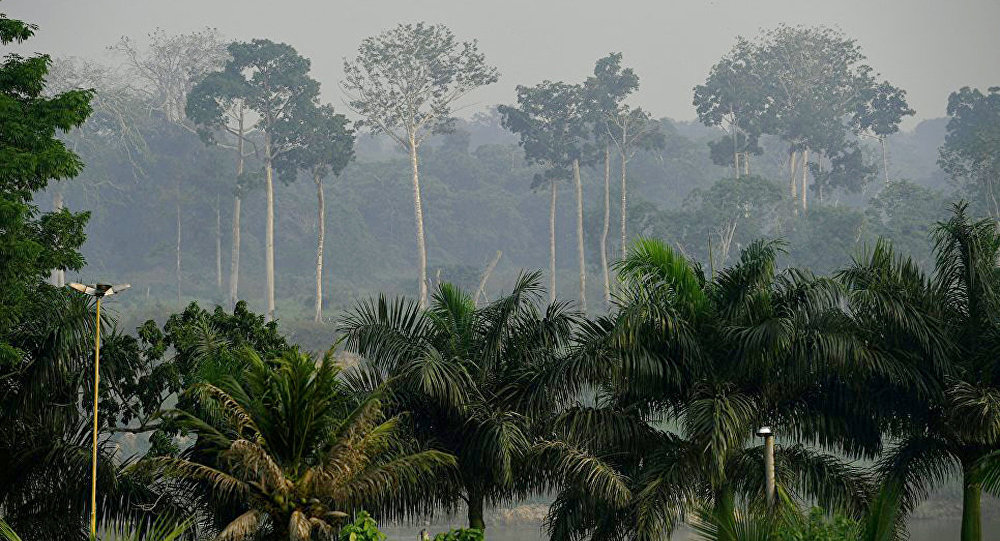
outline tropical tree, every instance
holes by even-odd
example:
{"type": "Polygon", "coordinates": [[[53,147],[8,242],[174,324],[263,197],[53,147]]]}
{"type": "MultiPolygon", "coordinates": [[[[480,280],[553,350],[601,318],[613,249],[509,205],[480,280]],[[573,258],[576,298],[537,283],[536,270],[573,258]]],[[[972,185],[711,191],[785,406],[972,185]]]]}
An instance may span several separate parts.
{"type": "Polygon", "coordinates": [[[242,511],[222,527],[217,539],[332,539],[342,520],[363,508],[402,515],[415,509],[421,494],[438,473],[454,466],[454,458],[440,451],[417,451],[405,443],[399,417],[385,417],[379,395],[371,395],[355,404],[338,377],[339,369],[329,353],[319,361],[293,350],[267,362],[248,349],[244,354],[247,371],[191,386],[186,393],[195,401],[192,408],[166,413],[198,438],[196,444],[178,456],[149,457],[135,467],[169,478],[197,498],[242,511]]]}
{"type": "Polygon", "coordinates": [[[185,111],[187,118],[197,126],[198,133],[207,144],[221,144],[232,148],[236,156],[235,178],[233,184],[233,210],[231,232],[232,241],[228,297],[231,307],[235,306],[239,299],[238,289],[241,246],[241,221],[242,199],[248,180],[245,175],[246,159],[254,153],[246,147],[255,130],[247,116],[245,81],[232,71],[215,71],[203,77],[188,93],[185,111]],[[225,141],[219,142],[220,131],[236,141],[230,143],[225,141]]]}
{"type": "Polygon", "coordinates": [[[356,58],[344,62],[345,79],[342,85],[349,96],[351,106],[364,120],[364,124],[375,134],[387,135],[408,153],[410,159],[418,255],[419,300],[426,307],[428,286],[423,211],[419,174],[418,148],[431,135],[448,132],[453,122],[451,113],[456,102],[477,88],[496,82],[500,76],[498,70],[487,63],[476,42],[458,42],[450,29],[441,24],[431,25],[422,23],[404,24],[362,41],[356,58]]]}
{"type": "Polygon", "coordinates": [[[1000,87],[991,87],[985,93],[980,90],[965,87],[949,95],[947,112],[950,117],[944,144],[940,150],[939,166],[954,179],[964,184],[972,200],[986,203],[989,213],[995,218],[1000,217],[1000,201],[997,194],[997,185],[1000,180],[1000,110],[1000,87]]]}
{"type": "Polygon", "coordinates": [[[323,256],[325,237],[325,202],[323,184],[324,178],[331,174],[338,176],[354,157],[354,132],[345,116],[334,112],[333,106],[325,105],[303,113],[299,129],[302,145],[277,159],[276,165],[285,175],[294,177],[300,170],[307,172],[312,178],[316,186],[318,211],[317,220],[318,238],[317,242],[315,282],[316,292],[314,320],[318,322],[322,321],[323,275],[323,256]]]}
{"type": "Polygon", "coordinates": [[[795,269],[778,272],[775,264],[782,245],[758,240],[743,250],[739,261],[710,278],[658,241],[639,240],[617,268],[622,286],[616,311],[587,327],[574,361],[553,370],[546,383],[573,387],[598,384],[596,398],[566,410],[554,424],[557,437],[582,451],[580,465],[598,462],[618,476],[619,490],[596,489],[588,478],[565,481],[549,513],[548,528],[554,539],[575,539],[587,534],[596,539],[655,539],[670,533],[683,517],[704,505],[720,520],[731,521],[738,499],[764,507],[763,447],[752,442],[757,427],[771,425],[781,434],[775,460],[777,487],[792,498],[815,499],[825,507],[859,515],[869,496],[869,483],[860,470],[805,444],[816,443],[844,452],[873,454],[880,441],[878,427],[843,402],[849,373],[878,373],[880,369],[840,308],[843,300],[835,283],[795,269]]]}
{"type": "MultiPolygon", "coordinates": [[[[275,319],[274,228],[274,161],[300,145],[299,116],[314,108],[319,90],[319,83],[309,76],[310,62],[289,45],[264,39],[256,39],[249,42],[233,42],[226,48],[230,56],[221,70],[222,75],[211,76],[210,81],[225,87],[198,104],[207,109],[206,118],[218,122],[223,102],[240,99],[248,110],[258,115],[254,127],[260,131],[263,139],[260,154],[264,162],[266,197],[265,255],[267,319],[275,319]]],[[[195,115],[201,120],[201,111],[195,115]]]]}
{"type": "Polygon", "coordinates": [[[415,434],[433,446],[457,457],[458,476],[441,478],[430,497],[447,506],[454,506],[459,498],[467,504],[469,527],[484,530],[484,505],[506,502],[539,486],[538,462],[527,458],[539,456],[533,428],[552,412],[561,390],[556,387],[541,388],[533,377],[541,367],[560,361],[580,317],[563,303],[540,306],[540,273],[522,275],[510,293],[478,309],[471,296],[446,283],[440,285],[429,308],[422,310],[417,302],[402,299],[392,302],[383,297],[362,302],[345,317],[342,328],[348,350],[364,358],[349,376],[353,386],[363,390],[386,387],[393,411],[407,411],[415,434]]]}
{"type": "Polygon", "coordinates": [[[609,138],[608,120],[617,116],[623,107],[622,103],[627,96],[638,89],[639,79],[631,68],[621,68],[621,53],[613,53],[595,62],[594,75],[585,81],[584,86],[594,122],[594,136],[598,146],[603,147],[604,159],[604,202],[603,225],[600,240],[601,263],[605,306],[611,307],[611,288],[607,249],[607,239],[610,228],[610,178],[611,146],[612,142],[609,138]]]}
{"type": "Polygon", "coordinates": [[[545,81],[533,87],[517,86],[517,106],[500,105],[498,109],[503,127],[520,136],[519,144],[524,150],[526,159],[543,167],[545,172],[535,175],[531,188],[548,187],[550,191],[549,234],[550,255],[549,260],[549,288],[550,302],[555,302],[556,292],[556,269],[555,222],[558,181],[571,178],[576,179],[577,197],[578,255],[580,266],[580,302],[585,307],[585,267],[582,228],[582,188],[579,181],[579,162],[585,155],[584,143],[587,139],[587,112],[581,86],[559,82],[545,81]]]}
{"type": "Polygon", "coordinates": [[[1000,252],[1000,237],[995,220],[972,220],[967,214],[967,204],[956,204],[952,217],[935,227],[935,262],[933,275],[927,276],[910,259],[896,256],[889,245],[882,241],[839,275],[851,293],[852,311],[860,329],[870,329],[865,339],[893,355],[912,377],[869,381],[868,389],[879,397],[877,414],[893,444],[876,466],[884,482],[898,485],[903,512],[910,512],[930,491],[955,473],[961,473],[963,489],[962,541],[981,540],[981,503],[982,481],[976,467],[1000,445],[1000,379],[996,353],[1000,347],[1000,328],[994,315],[1000,304],[1000,272],[997,263],[1000,252]]]}

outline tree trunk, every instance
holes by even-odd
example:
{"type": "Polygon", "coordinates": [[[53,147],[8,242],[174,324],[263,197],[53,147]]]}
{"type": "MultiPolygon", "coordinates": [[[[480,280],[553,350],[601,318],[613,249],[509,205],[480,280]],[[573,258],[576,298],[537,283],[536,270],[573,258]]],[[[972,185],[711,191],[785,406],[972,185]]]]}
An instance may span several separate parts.
{"type": "Polygon", "coordinates": [[[605,149],[604,168],[604,208],[603,227],[600,242],[601,261],[603,280],[605,308],[609,308],[611,303],[610,281],[607,254],[607,238],[609,233],[610,223],[610,148],[606,145],[605,149]]]}
{"type": "Polygon", "coordinates": [[[475,490],[469,490],[468,513],[469,528],[485,531],[484,512],[484,497],[475,490]]]}
{"type": "Polygon", "coordinates": [[[961,541],[981,541],[982,537],[981,516],[981,493],[982,489],[981,484],[972,480],[971,466],[964,466],[963,471],[963,503],[961,529],[961,533],[960,537],[961,541]]]}
{"type": "Polygon", "coordinates": [[[573,163],[573,170],[576,193],[576,217],[579,273],[579,295],[581,310],[585,313],[587,312],[586,289],[586,275],[585,250],[583,220],[583,205],[582,182],[580,173],[579,160],[574,158],[573,163]]]}
{"type": "Polygon", "coordinates": [[[412,172],[413,195],[418,251],[419,281],[419,291],[420,307],[424,309],[427,305],[428,288],[427,279],[427,263],[423,217],[418,165],[417,145],[414,132],[409,134],[409,149],[412,172]]]}
{"type": "Polygon", "coordinates": [[[809,148],[807,147],[803,150],[802,167],[801,191],[800,195],[801,199],[801,206],[804,213],[808,210],[807,194],[808,184],[808,166],[809,148]]]}
{"type": "Polygon", "coordinates": [[[743,154],[744,172],[744,176],[750,176],[750,152],[744,152],[743,154]]]}
{"type": "MultiPolygon", "coordinates": [[[[57,287],[65,287],[65,271],[61,269],[52,269],[50,280],[53,285],[57,287]]],[[[61,189],[57,186],[53,194],[53,210],[58,212],[62,210],[64,206],[63,195],[61,189]]]]}
{"type": "Polygon", "coordinates": [[[266,288],[266,304],[267,308],[265,320],[269,322],[275,320],[275,284],[274,261],[274,200],[273,177],[273,168],[270,139],[270,134],[265,134],[265,162],[266,184],[266,221],[265,244],[266,288]]]}
{"type": "Polygon", "coordinates": [[[241,191],[240,178],[244,171],[244,147],[242,110],[240,114],[237,147],[237,155],[238,159],[236,173],[237,177],[234,188],[234,205],[233,210],[232,233],[231,263],[229,285],[230,309],[234,308],[238,300],[239,265],[241,242],[241,191]]]}
{"type": "Polygon", "coordinates": [[[556,244],[555,237],[557,186],[555,179],[550,181],[550,201],[549,232],[550,258],[549,265],[550,269],[549,292],[550,302],[555,302],[556,298],[556,244]]]}
{"type": "Polygon", "coordinates": [[[621,206],[620,210],[621,218],[620,228],[621,238],[621,258],[624,259],[627,253],[626,221],[627,215],[627,156],[624,150],[620,153],[621,163],[621,206]]]}
{"type": "Polygon", "coordinates": [[[798,151],[792,150],[790,155],[789,170],[790,180],[789,182],[791,199],[795,202],[797,198],[797,186],[796,177],[797,167],[798,151]]]}
{"type": "Polygon", "coordinates": [[[222,243],[221,239],[222,235],[221,230],[221,203],[219,194],[217,194],[215,206],[216,216],[215,244],[216,260],[216,276],[217,288],[220,294],[222,293],[223,284],[222,271],[222,243]]]}
{"type": "Polygon", "coordinates": [[[230,309],[234,308],[238,300],[238,284],[239,270],[240,248],[241,241],[240,237],[241,229],[240,221],[241,211],[241,199],[239,193],[239,187],[234,197],[232,232],[232,239],[231,262],[229,284],[230,309]]]}
{"type": "Polygon", "coordinates": [[[498,250],[493,260],[489,263],[484,272],[478,285],[474,299],[474,303],[478,308],[480,296],[487,300],[485,290],[489,278],[499,261],[502,255],[502,251],[498,250]]]}
{"type": "Polygon", "coordinates": [[[182,245],[182,230],[181,207],[180,197],[179,178],[177,181],[177,190],[175,202],[176,218],[176,240],[175,249],[176,269],[177,297],[178,305],[182,307],[182,253],[181,249],[182,245]]]}
{"type": "Polygon", "coordinates": [[[317,251],[315,283],[316,289],[316,296],[314,322],[322,322],[322,307],[323,257],[325,234],[325,204],[322,178],[318,174],[314,174],[314,179],[317,190],[318,212],[318,234],[317,251]]]}
{"type": "Polygon", "coordinates": [[[889,185],[889,179],[887,167],[887,159],[886,144],[885,137],[881,136],[879,139],[881,147],[883,165],[885,184],[889,185]]]}

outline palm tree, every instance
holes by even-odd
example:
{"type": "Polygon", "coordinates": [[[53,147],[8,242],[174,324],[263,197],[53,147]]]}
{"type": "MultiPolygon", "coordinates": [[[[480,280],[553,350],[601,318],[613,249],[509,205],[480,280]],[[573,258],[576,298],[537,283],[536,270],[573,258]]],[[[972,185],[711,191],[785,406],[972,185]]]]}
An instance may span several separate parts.
{"type": "Polygon", "coordinates": [[[415,451],[401,436],[399,417],[385,418],[377,393],[354,405],[338,377],[339,370],[329,354],[317,363],[311,356],[292,351],[266,362],[250,350],[246,351],[246,373],[223,377],[216,383],[198,383],[187,391],[196,404],[190,411],[173,411],[170,416],[198,437],[197,444],[179,457],[157,457],[140,462],[138,466],[158,473],[187,489],[194,497],[242,511],[223,527],[218,539],[244,540],[255,539],[286,540],[331,539],[339,521],[362,509],[395,513],[412,512],[424,487],[442,470],[454,465],[454,458],[438,451],[415,451]]]}
{"type": "Polygon", "coordinates": [[[927,277],[910,259],[897,257],[887,243],[881,242],[839,275],[851,291],[852,309],[862,328],[870,329],[867,340],[890,352],[915,377],[871,384],[872,396],[878,396],[877,406],[893,445],[877,465],[885,480],[899,484],[904,511],[909,511],[933,489],[954,473],[961,473],[963,485],[962,541],[981,540],[980,500],[983,482],[976,472],[978,464],[1000,445],[1000,322],[996,317],[1000,304],[1000,233],[994,220],[972,220],[966,215],[967,204],[959,203],[948,221],[938,224],[934,233],[936,260],[933,274],[927,277]]]}
{"type": "Polygon", "coordinates": [[[534,426],[556,405],[549,400],[558,390],[550,387],[550,394],[532,392],[534,368],[545,363],[556,362],[571,340],[579,315],[562,302],[541,306],[540,273],[532,273],[519,277],[511,293],[479,309],[469,295],[447,283],[440,285],[426,311],[415,301],[402,299],[392,302],[383,297],[360,303],[342,322],[347,348],[364,358],[350,378],[356,388],[366,389],[386,386],[390,394],[393,411],[408,411],[416,433],[431,445],[457,457],[458,476],[440,480],[434,498],[447,506],[454,506],[458,497],[468,505],[469,527],[484,530],[484,505],[506,501],[539,485],[536,468],[531,468],[527,458],[535,449],[534,426]]]}
{"type": "MultiPolygon", "coordinates": [[[[125,521],[118,521],[102,526],[102,530],[98,539],[93,541],[177,541],[188,529],[191,523],[187,522],[176,523],[166,518],[161,518],[150,522],[133,524],[125,521]]],[[[7,541],[22,541],[22,539],[7,523],[0,519],[0,539],[7,541]]]]}
{"type": "MultiPolygon", "coordinates": [[[[617,473],[622,487],[613,501],[604,487],[595,491],[591,479],[570,479],[563,484],[546,522],[553,539],[577,539],[588,535],[593,539],[654,539],[669,534],[680,521],[696,509],[707,505],[718,520],[732,522],[738,498],[757,508],[764,506],[763,448],[752,441],[756,427],[774,425],[788,441],[816,442],[854,453],[877,445],[879,435],[838,399],[849,372],[858,371],[858,362],[871,357],[841,309],[840,290],[834,282],[793,269],[776,271],[780,243],[759,241],[747,246],[737,264],[710,278],[660,242],[640,239],[617,266],[622,287],[614,313],[587,326],[574,360],[563,364],[549,377],[571,387],[598,385],[595,401],[568,409],[553,424],[561,442],[581,450],[582,462],[598,462],[617,473]],[[874,436],[849,439],[847,425],[874,436]]],[[[869,483],[859,470],[802,443],[776,446],[777,488],[791,497],[814,498],[822,505],[859,515],[869,497],[869,483]]]]}

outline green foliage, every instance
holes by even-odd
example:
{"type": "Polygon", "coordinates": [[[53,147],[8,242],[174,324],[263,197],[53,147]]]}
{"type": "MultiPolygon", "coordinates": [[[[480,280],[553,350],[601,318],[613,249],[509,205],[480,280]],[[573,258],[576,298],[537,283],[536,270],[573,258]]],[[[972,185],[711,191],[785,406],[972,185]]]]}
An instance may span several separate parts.
{"type": "Polygon", "coordinates": [[[535,443],[531,427],[546,418],[569,391],[554,385],[537,385],[548,367],[561,361],[580,316],[563,303],[541,305],[540,273],[522,275],[511,292],[484,306],[477,307],[471,296],[450,284],[440,284],[428,309],[422,311],[415,302],[405,299],[389,300],[383,297],[360,302],[343,320],[347,348],[365,360],[347,375],[352,388],[367,392],[386,387],[393,399],[388,403],[394,412],[407,412],[418,438],[457,457],[458,476],[439,479],[430,497],[452,507],[460,497],[468,500],[470,527],[483,528],[483,504],[503,501],[532,489],[538,478],[538,461],[529,458],[535,443]]]}
{"type": "Polygon", "coordinates": [[[939,165],[948,175],[964,184],[972,200],[984,204],[993,216],[1000,216],[1000,205],[997,193],[997,180],[1000,176],[1000,119],[1000,87],[991,87],[985,93],[978,89],[964,87],[949,96],[947,111],[949,118],[944,145],[940,149],[939,165]]]}
{"type": "Polygon", "coordinates": [[[485,541],[485,535],[484,530],[472,528],[461,528],[459,529],[453,529],[447,532],[436,534],[432,541],[485,541]]]}
{"type": "Polygon", "coordinates": [[[384,541],[388,538],[379,530],[375,521],[367,512],[361,511],[357,515],[353,523],[347,525],[340,529],[338,536],[338,541],[384,541]]]}
{"type": "Polygon", "coordinates": [[[216,379],[195,384],[186,390],[191,405],[165,413],[187,432],[198,436],[195,444],[177,457],[150,457],[136,464],[137,470],[174,479],[208,502],[223,537],[269,534],[277,538],[331,535],[340,520],[362,509],[377,509],[393,517],[413,512],[420,504],[418,496],[436,476],[454,465],[454,458],[442,452],[416,449],[407,443],[398,418],[384,416],[379,395],[368,395],[356,403],[338,378],[339,370],[330,354],[318,361],[293,349],[266,361],[249,349],[242,351],[244,371],[224,374],[216,379]]]}
{"type": "Polygon", "coordinates": [[[840,514],[834,514],[831,518],[823,508],[814,507],[809,511],[808,515],[801,520],[790,523],[781,524],[775,533],[773,538],[779,541],[856,541],[859,526],[857,522],[840,514]]]}

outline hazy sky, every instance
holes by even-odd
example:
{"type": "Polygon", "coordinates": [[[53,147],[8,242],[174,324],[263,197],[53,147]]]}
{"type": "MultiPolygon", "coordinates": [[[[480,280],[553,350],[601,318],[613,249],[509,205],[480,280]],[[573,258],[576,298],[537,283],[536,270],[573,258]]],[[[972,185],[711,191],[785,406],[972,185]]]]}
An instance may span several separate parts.
{"type": "Polygon", "coordinates": [[[544,79],[578,81],[590,74],[595,60],[611,51],[620,51],[641,77],[641,89],[635,100],[655,114],[684,120],[696,117],[690,100],[693,86],[703,81],[711,65],[732,46],[736,35],[753,35],[761,28],[780,23],[835,26],[858,39],[872,66],[892,82],[906,89],[918,119],[943,116],[948,93],[964,85],[984,87],[1000,85],[1000,0],[779,0],[602,0],[101,0],[0,0],[0,12],[40,24],[41,30],[28,49],[58,55],[105,56],[104,48],[124,35],[140,38],[158,26],[170,32],[188,32],[211,25],[235,40],[262,37],[287,42],[312,59],[314,76],[322,82],[324,98],[340,108],[344,100],[337,85],[342,76],[342,58],[353,55],[361,39],[398,23],[422,21],[446,23],[462,39],[478,38],[482,52],[502,71],[501,81],[470,96],[467,111],[481,110],[493,104],[512,101],[516,84],[533,84],[544,79]]]}

